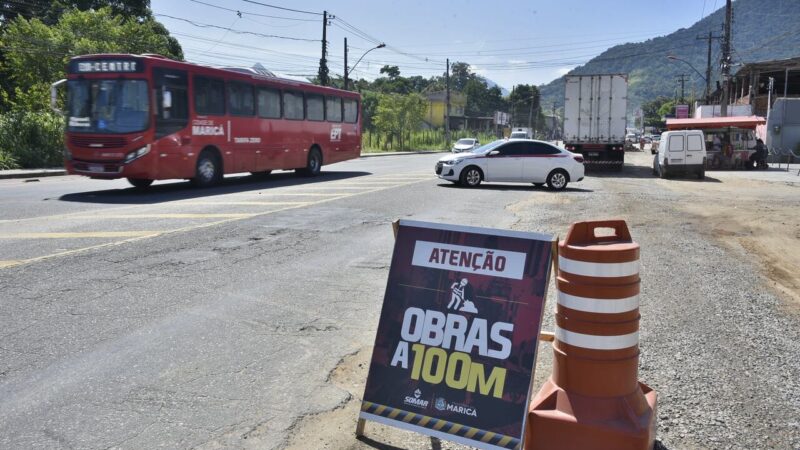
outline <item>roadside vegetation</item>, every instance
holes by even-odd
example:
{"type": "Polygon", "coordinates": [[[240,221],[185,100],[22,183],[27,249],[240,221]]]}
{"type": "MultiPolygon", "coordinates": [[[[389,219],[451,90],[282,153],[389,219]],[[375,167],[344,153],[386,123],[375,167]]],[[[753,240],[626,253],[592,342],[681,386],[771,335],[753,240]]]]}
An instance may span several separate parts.
{"type": "MultiPolygon", "coordinates": [[[[363,148],[367,151],[444,150],[449,149],[454,141],[462,137],[477,137],[482,143],[496,139],[497,135],[485,126],[453,127],[450,142],[446,142],[444,126],[431,126],[426,120],[428,113],[428,102],[425,95],[446,90],[446,77],[443,69],[441,75],[426,78],[419,76],[403,77],[398,66],[386,65],[380,69],[381,76],[372,81],[361,79],[350,81],[350,88],[362,93],[362,108],[363,148]]],[[[451,107],[451,116],[463,116],[473,123],[476,119],[492,117],[496,111],[510,113],[513,125],[527,127],[529,118],[533,129],[540,130],[544,129],[545,122],[538,88],[533,85],[519,85],[506,97],[500,88],[474,72],[469,64],[464,62],[451,63],[450,84],[451,95],[463,94],[467,99],[462,112],[451,107]]],[[[344,85],[342,77],[332,77],[330,84],[341,89],[344,85]]]]}
{"type": "Polygon", "coordinates": [[[0,19],[0,169],[46,167],[61,165],[63,142],[63,118],[50,110],[50,84],[65,77],[65,67],[70,57],[84,54],[117,52],[124,53],[158,53],[176,59],[184,58],[181,47],[162,25],[153,18],[147,2],[138,1],[120,2],[111,0],[103,1],[52,1],[31,0],[26,2],[14,2],[3,11],[0,19]]]}

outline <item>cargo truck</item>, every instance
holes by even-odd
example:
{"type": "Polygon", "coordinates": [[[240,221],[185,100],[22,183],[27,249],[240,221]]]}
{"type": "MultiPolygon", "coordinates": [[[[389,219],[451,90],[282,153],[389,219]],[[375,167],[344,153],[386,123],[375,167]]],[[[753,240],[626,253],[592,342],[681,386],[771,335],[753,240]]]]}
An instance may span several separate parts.
{"type": "Polygon", "coordinates": [[[626,74],[606,74],[602,75],[577,75],[565,77],[564,145],[567,150],[583,155],[585,165],[588,169],[605,167],[616,170],[622,169],[624,162],[624,153],[627,118],[627,93],[628,83],[626,74]]]}

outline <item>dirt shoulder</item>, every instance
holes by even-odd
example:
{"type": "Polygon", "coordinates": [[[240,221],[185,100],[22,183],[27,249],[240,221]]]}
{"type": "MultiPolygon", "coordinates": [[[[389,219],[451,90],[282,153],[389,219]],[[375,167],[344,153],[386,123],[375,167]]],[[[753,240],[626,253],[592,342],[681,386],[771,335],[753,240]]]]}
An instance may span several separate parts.
{"type": "MultiPolygon", "coordinates": [[[[529,198],[506,207],[518,217],[514,229],[564,234],[571,222],[616,217],[625,219],[642,248],[641,341],[640,378],[659,392],[658,436],[660,448],[800,448],[797,419],[800,415],[800,400],[789,394],[800,388],[800,365],[796,357],[800,334],[800,183],[787,182],[784,173],[709,172],[705,181],[654,178],[650,171],[651,155],[633,152],[627,159],[631,164],[621,173],[595,175],[561,193],[532,188],[529,198]]],[[[355,440],[354,433],[372,348],[367,346],[343,359],[329,377],[330,383],[350,394],[350,400],[340,408],[301,419],[294,425],[287,449],[458,449],[466,447],[368,422],[365,439],[355,440]]],[[[541,344],[533,388],[535,393],[552,371],[552,352],[547,344],[541,344]]],[[[555,294],[551,282],[543,329],[552,331],[555,294]]]]}

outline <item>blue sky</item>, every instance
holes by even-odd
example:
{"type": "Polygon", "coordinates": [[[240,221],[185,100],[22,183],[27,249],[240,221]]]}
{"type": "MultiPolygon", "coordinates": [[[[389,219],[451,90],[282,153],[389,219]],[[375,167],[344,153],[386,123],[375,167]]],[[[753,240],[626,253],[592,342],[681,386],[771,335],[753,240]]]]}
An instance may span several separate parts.
{"type": "Polygon", "coordinates": [[[257,62],[282,75],[300,76],[316,74],[321,50],[322,10],[336,16],[328,27],[329,65],[331,73],[341,74],[343,69],[343,38],[348,37],[350,66],[377,42],[385,42],[387,47],[369,52],[350,76],[374,79],[384,64],[398,65],[403,75],[421,75],[426,77],[444,73],[446,59],[471,63],[475,72],[509,89],[516,84],[547,83],[616,44],[642,41],[689,26],[724,5],[724,0],[586,0],[534,1],[420,0],[370,1],[341,0],[337,2],[272,0],[152,0],[151,6],[157,17],[181,43],[187,60],[212,66],[251,66],[257,62]],[[306,12],[289,11],[261,5],[267,4],[306,12]],[[198,25],[204,24],[228,28],[232,31],[198,25]],[[240,32],[249,32],[280,37],[249,35],[240,32]],[[192,21],[194,25],[176,18],[192,21]]]}

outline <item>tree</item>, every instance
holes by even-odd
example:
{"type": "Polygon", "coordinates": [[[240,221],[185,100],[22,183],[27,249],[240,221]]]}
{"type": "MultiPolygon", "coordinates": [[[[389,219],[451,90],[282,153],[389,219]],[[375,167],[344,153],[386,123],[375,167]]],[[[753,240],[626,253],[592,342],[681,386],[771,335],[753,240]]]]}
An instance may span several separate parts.
{"type": "Polygon", "coordinates": [[[470,80],[474,79],[476,75],[471,72],[471,68],[468,63],[460,62],[454,62],[450,67],[451,74],[450,77],[451,88],[462,93],[470,80]]]}
{"type": "Polygon", "coordinates": [[[383,65],[379,72],[386,75],[389,79],[393,81],[397,79],[400,75],[400,71],[398,66],[383,65]]]}
{"type": "Polygon", "coordinates": [[[420,125],[423,119],[426,109],[426,105],[422,97],[417,94],[399,95],[401,94],[380,94],[376,113],[374,117],[374,123],[376,128],[387,135],[392,140],[397,139],[401,150],[405,148],[405,138],[406,134],[420,125]]]}
{"type": "Polygon", "coordinates": [[[674,100],[664,96],[659,96],[653,100],[643,103],[641,107],[642,111],[644,126],[663,128],[666,124],[661,118],[672,111],[674,107],[674,100]]]}
{"type": "Polygon", "coordinates": [[[530,116],[534,126],[539,122],[541,113],[540,102],[540,96],[538,88],[533,85],[517,85],[514,89],[509,97],[510,106],[512,118],[512,123],[516,126],[528,126],[530,116]]]}
{"type": "Polygon", "coordinates": [[[127,18],[115,14],[110,7],[87,11],[71,10],[63,14],[55,25],[50,26],[35,18],[29,20],[19,15],[5,28],[0,36],[0,46],[6,49],[5,57],[1,68],[8,84],[3,94],[5,106],[16,106],[31,110],[46,110],[48,106],[48,91],[50,83],[65,77],[64,69],[70,57],[83,54],[102,53],[156,53],[176,59],[183,59],[181,47],[175,39],[169,36],[165,28],[151,17],[143,19],[127,18]]]}

